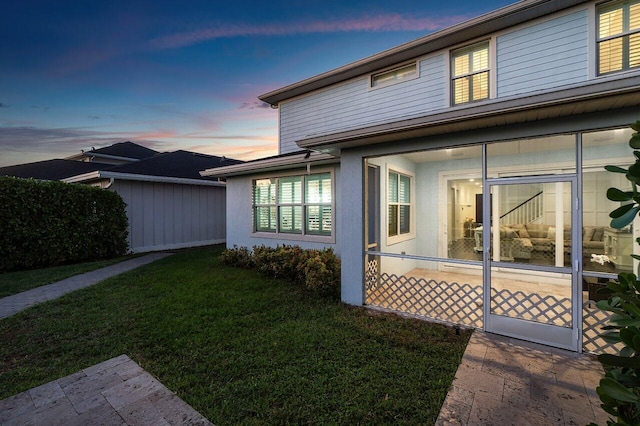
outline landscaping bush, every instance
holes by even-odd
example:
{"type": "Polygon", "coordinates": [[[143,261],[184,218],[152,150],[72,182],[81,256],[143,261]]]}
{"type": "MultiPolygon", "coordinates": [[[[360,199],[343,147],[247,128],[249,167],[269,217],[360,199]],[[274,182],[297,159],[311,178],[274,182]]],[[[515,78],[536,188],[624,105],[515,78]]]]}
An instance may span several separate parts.
{"type": "Polygon", "coordinates": [[[262,245],[253,247],[252,252],[245,247],[234,247],[224,251],[221,256],[222,261],[227,264],[244,268],[254,268],[263,275],[275,278],[287,280],[293,284],[305,286],[307,289],[330,296],[338,296],[340,286],[340,261],[331,248],[319,250],[315,249],[303,249],[298,246],[279,246],[275,248],[262,245]]]}
{"type": "Polygon", "coordinates": [[[118,194],[103,189],[82,185],[8,177],[0,177],[0,267],[0,271],[35,268],[102,259],[124,255],[127,251],[127,220],[124,201],[118,194]]]}

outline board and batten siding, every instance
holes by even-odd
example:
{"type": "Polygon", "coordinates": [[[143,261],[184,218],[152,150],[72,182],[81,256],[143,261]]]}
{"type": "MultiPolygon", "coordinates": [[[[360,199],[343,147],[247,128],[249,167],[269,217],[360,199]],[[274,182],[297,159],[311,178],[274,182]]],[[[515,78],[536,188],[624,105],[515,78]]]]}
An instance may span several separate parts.
{"type": "Polygon", "coordinates": [[[410,117],[446,107],[448,86],[441,83],[446,80],[446,55],[440,54],[419,61],[419,78],[379,88],[369,89],[369,75],[298,98],[280,104],[280,153],[284,154],[301,150],[295,143],[302,139],[317,135],[333,133],[410,117]]]}
{"type": "Polygon", "coordinates": [[[497,67],[497,97],[504,97],[583,82],[589,78],[588,50],[589,40],[589,12],[585,9],[526,27],[497,37],[496,53],[497,67]]]}
{"type": "Polygon", "coordinates": [[[191,247],[225,242],[226,197],[224,187],[217,187],[162,183],[116,180],[111,188],[121,196],[126,204],[126,213],[129,220],[128,239],[131,252],[142,252],[191,247]]]}

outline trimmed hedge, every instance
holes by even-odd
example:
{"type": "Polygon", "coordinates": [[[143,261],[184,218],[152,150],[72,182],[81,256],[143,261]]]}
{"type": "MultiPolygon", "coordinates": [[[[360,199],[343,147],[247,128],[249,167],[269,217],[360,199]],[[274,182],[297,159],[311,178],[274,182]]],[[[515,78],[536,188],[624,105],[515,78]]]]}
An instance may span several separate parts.
{"type": "Polygon", "coordinates": [[[128,221],[125,210],[125,203],[117,193],[90,186],[52,181],[41,181],[0,176],[0,271],[43,267],[109,258],[123,255],[128,251],[127,234],[128,221]]]}
{"type": "Polygon", "coordinates": [[[339,296],[341,271],[340,261],[331,248],[319,250],[315,249],[303,249],[298,246],[289,246],[285,245],[274,248],[262,245],[254,246],[252,252],[245,247],[234,247],[226,250],[220,255],[223,263],[248,269],[255,269],[263,275],[276,278],[285,279],[294,284],[303,285],[308,289],[329,296],[339,296]]]}

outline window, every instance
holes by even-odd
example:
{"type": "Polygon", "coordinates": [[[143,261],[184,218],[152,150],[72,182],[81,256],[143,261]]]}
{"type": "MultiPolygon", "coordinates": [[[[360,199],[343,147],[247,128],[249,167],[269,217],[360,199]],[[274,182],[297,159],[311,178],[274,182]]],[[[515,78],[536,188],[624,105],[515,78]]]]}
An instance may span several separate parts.
{"type": "Polygon", "coordinates": [[[453,105],[463,104],[489,98],[489,42],[487,41],[457,50],[452,52],[452,93],[453,105]]]}
{"type": "MultiPolygon", "coordinates": [[[[387,199],[388,213],[388,237],[394,237],[407,236],[413,233],[412,218],[412,177],[392,170],[390,170],[388,176],[388,195],[387,199]]],[[[391,242],[397,242],[392,239],[391,242]]]]}
{"type": "Polygon", "coordinates": [[[410,64],[372,75],[371,78],[371,87],[384,86],[401,82],[417,77],[417,64],[415,63],[410,64]]]}
{"type": "Polygon", "coordinates": [[[598,74],[602,74],[640,67],[640,0],[617,2],[610,5],[606,5],[598,10],[598,21],[597,25],[598,33],[597,45],[598,57],[598,74]]]}
{"type": "Polygon", "coordinates": [[[253,180],[253,206],[254,232],[262,232],[284,234],[331,236],[332,232],[332,185],[331,172],[299,176],[286,176],[275,178],[259,179],[253,180]]]}

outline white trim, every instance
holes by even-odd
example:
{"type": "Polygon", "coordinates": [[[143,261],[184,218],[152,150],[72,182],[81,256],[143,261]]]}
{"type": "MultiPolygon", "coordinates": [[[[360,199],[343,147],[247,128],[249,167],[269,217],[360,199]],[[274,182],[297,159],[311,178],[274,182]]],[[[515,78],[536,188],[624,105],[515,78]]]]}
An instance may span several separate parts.
{"type": "MultiPolygon", "coordinates": [[[[323,167],[308,173],[305,169],[300,169],[283,173],[263,173],[250,177],[251,195],[251,229],[249,234],[250,238],[262,238],[282,240],[313,242],[335,244],[336,240],[336,188],[335,167],[323,167]],[[302,201],[300,205],[303,211],[303,219],[301,233],[278,232],[279,224],[278,214],[276,214],[276,232],[255,231],[255,227],[254,210],[255,206],[253,196],[253,185],[255,180],[266,179],[276,179],[284,177],[299,176],[303,177],[321,174],[329,173],[331,178],[331,235],[322,235],[305,233],[307,226],[305,208],[308,204],[315,205],[324,205],[327,203],[307,203],[304,198],[306,196],[305,192],[306,180],[301,179],[303,187],[302,201]]],[[[278,194],[276,191],[276,209],[280,205],[277,201],[278,194]]]]}
{"type": "Polygon", "coordinates": [[[226,183],[222,182],[201,180],[195,179],[158,176],[134,174],[105,171],[95,171],[89,173],[73,176],[62,180],[63,182],[70,183],[80,183],[97,179],[112,179],[164,183],[168,183],[203,186],[225,187],[226,183]]]}
{"type": "Polygon", "coordinates": [[[303,164],[318,162],[323,162],[322,164],[336,163],[340,162],[339,158],[329,154],[306,151],[299,154],[280,157],[268,158],[251,162],[204,170],[199,173],[203,176],[212,176],[212,175],[224,177],[229,176],[236,176],[246,174],[252,174],[260,172],[275,171],[279,168],[281,169],[292,168],[300,168],[303,164]],[[307,154],[310,157],[306,158],[307,154]]]}
{"type": "MultiPolygon", "coordinates": [[[[416,237],[416,221],[415,217],[416,205],[416,194],[415,187],[416,183],[415,172],[409,171],[400,167],[386,163],[385,166],[385,203],[384,208],[386,213],[385,216],[385,232],[386,246],[389,246],[417,238],[416,237]],[[392,173],[398,174],[398,186],[400,175],[404,175],[410,178],[410,229],[408,233],[401,234],[399,233],[394,236],[389,236],[389,174],[392,173]]],[[[400,211],[398,208],[398,227],[400,220],[400,211]]],[[[399,201],[397,204],[400,205],[399,201]]]]}
{"type": "MultiPolygon", "coordinates": [[[[88,151],[81,154],[84,157],[96,157],[110,159],[125,161],[132,162],[136,162],[141,160],[141,159],[111,155],[91,152],[92,151],[88,151]]],[[[148,158],[150,157],[146,157],[144,158],[148,158]]]]}
{"type": "Polygon", "coordinates": [[[199,241],[180,243],[169,244],[154,246],[132,247],[130,252],[137,253],[147,252],[154,251],[158,251],[178,249],[211,245],[226,243],[226,239],[220,239],[199,241]]]}

